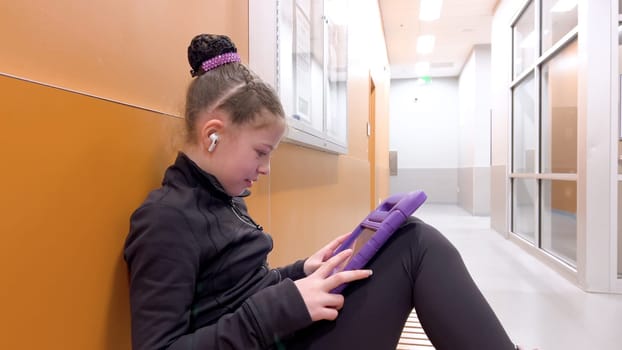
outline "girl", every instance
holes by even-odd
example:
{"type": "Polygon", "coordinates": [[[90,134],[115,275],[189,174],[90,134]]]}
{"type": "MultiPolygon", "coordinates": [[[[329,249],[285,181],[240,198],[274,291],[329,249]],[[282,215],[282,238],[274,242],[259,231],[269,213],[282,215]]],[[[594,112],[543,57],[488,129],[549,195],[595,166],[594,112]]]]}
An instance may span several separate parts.
{"type": "Polygon", "coordinates": [[[348,250],[329,258],[346,236],[337,238],[308,258],[282,268],[273,269],[267,266],[267,256],[272,248],[272,240],[248,214],[243,200],[258,177],[270,173],[270,156],[277,147],[286,129],[285,114],[276,93],[241,63],[235,46],[227,36],[204,34],[194,37],[188,49],[188,56],[194,79],[188,88],[185,113],[187,141],[174,164],[167,169],[161,188],[152,192],[132,216],[124,254],[129,269],[133,348],[137,350],[176,349],[395,349],[406,319],[414,306],[429,338],[437,349],[515,349],[513,344],[469,275],[457,251],[437,230],[413,217],[398,230],[369,264],[369,270],[346,271],[331,275],[331,271],[352,253],[348,250]],[[329,292],[338,285],[352,281],[342,295],[329,292]]]}

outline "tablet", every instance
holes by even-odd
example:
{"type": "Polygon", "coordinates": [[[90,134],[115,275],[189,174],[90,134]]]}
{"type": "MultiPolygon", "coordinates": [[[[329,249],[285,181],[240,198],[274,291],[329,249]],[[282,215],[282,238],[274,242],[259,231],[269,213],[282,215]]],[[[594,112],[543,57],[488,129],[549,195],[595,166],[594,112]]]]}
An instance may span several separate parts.
{"type": "MultiPolygon", "coordinates": [[[[333,273],[345,270],[352,270],[364,268],[367,263],[390,237],[406,220],[411,215],[420,207],[427,198],[426,194],[422,191],[411,192],[393,195],[385,200],[373,211],[368,216],[364,218],[345,241],[336,249],[333,255],[349,248],[353,249],[352,255],[338,268],[333,273]]],[[[333,293],[341,293],[346,286],[346,283],[332,290],[333,293]]]]}

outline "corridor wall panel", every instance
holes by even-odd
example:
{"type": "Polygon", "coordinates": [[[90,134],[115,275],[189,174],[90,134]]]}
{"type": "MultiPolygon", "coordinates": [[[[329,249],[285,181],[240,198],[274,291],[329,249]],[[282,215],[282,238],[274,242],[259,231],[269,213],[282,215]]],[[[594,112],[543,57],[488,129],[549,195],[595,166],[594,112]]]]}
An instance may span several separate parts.
{"type": "Polygon", "coordinates": [[[0,107],[0,130],[4,131],[0,143],[0,158],[3,162],[0,183],[2,193],[0,230],[0,306],[3,315],[0,322],[0,329],[11,336],[0,336],[0,349],[129,349],[129,311],[127,273],[122,257],[123,242],[128,231],[130,214],[142,201],[150,189],[158,186],[165,168],[175,156],[175,139],[169,136],[182,125],[181,119],[134,108],[7,77],[0,76],[0,92],[4,99],[0,107]]]}
{"type": "Polygon", "coordinates": [[[192,0],[181,3],[170,1],[131,2],[120,0],[98,1],[62,0],[54,1],[32,0],[26,1],[3,2],[0,6],[0,41],[2,45],[2,54],[0,58],[0,72],[156,110],[171,114],[181,114],[186,86],[191,79],[186,57],[186,49],[193,35],[204,32],[227,33],[235,41],[244,60],[248,58],[248,1],[206,1],[192,0]]]}

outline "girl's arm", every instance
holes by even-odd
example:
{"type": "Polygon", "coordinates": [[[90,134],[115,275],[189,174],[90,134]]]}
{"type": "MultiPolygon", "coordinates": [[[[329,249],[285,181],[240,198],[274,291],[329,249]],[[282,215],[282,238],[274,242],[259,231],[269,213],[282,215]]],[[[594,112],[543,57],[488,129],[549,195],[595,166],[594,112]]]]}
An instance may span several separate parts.
{"type": "Polygon", "coordinates": [[[140,209],[132,216],[130,234],[126,243],[125,256],[130,271],[130,297],[133,350],[184,349],[265,349],[294,331],[309,325],[312,321],[302,296],[293,282],[289,280],[264,289],[250,297],[237,310],[220,318],[216,323],[194,330],[191,324],[193,300],[198,272],[200,255],[199,246],[182,212],[172,207],[154,204],[140,209]]]}
{"type": "Polygon", "coordinates": [[[304,269],[304,265],[307,259],[303,260],[299,260],[292,264],[282,267],[277,268],[282,279],[288,278],[293,280],[297,280],[303,278],[307,276],[304,269]]]}

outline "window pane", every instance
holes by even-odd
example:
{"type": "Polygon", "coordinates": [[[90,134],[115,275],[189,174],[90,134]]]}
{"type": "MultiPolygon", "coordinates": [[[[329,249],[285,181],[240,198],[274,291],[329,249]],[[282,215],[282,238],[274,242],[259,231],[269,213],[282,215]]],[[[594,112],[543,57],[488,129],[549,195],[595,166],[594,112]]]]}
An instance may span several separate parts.
{"type": "Polygon", "coordinates": [[[535,87],[533,73],[513,89],[513,113],[512,117],[513,129],[513,164],[512,168],[514,172],[523,173],[535,173],[537,139],[535,111],[535,87]]]}
{"type": "Polygon", "coordinates": [[[576,266],[577,232],[576,209],[577,198],[576,181],[543,180],[541,194],[541,240],[542,248],[557,257],[566,262],[572,266],[576,266]]]}
{"type": "Polygon", "coordinates": [[[576,27],[578,21],[577,12],[577,0],[542,0],[542,50],[545,51],[553,45],[566,34],[576,27]]]}
{"type": "Polygon", "coordinates": [[[327,81],[325,95],[325,104],[326,108],[325,127],[326,132],[329,136],[345,146],[347,146],[347,48],[347,31],[348,29],[346,20],[348,16],[347,10],[348,10],[347,2],[340,0],[329,0],[325,2],[326,19],[328,36],[327,65],[327,71],[325,75],[327,81]]]}
{"type": "Polygon", "coordinates": [[[541,151],[542,161],[542,172],[555,173],[576,173],[577,165],[577,41],[575,40],[542,67],[541,109],[542,119],[541,133],[542,137],[541,151]]]}
{"type": "Polygon", "coordinates": [[[535,206],[537,195],[537,187],[536,180],[532,179],[522,179],[514,178],[512,184],[512,232],[516,233],[530,242],[535,244],[535,206]]]}
{"type": "Polygon", "coordinates": [[[514,54],[513,61],[513,76],[516,77],[522,73],[532,64],[533,64],[537,53],[536,51],[538,42],[538,38],[535,31],[534,20],[535,15],[533,1],[523,13],[513,28],[513,50],[514,54]]]}

